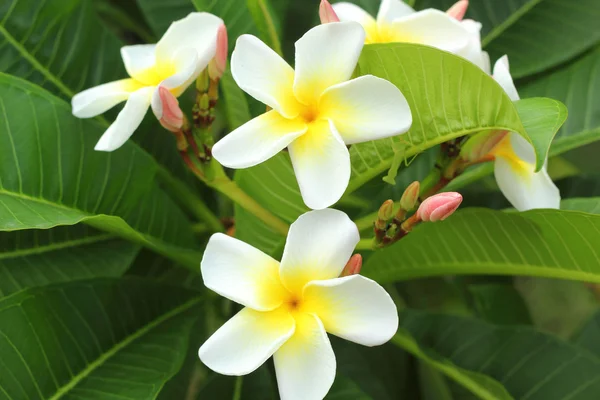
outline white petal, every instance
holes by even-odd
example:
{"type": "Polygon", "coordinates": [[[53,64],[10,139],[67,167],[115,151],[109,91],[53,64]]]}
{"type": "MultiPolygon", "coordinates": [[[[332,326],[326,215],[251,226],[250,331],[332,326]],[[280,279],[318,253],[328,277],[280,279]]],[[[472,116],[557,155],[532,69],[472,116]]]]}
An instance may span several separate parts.
{"type": "Polygon", "coordinates": [[[156,56],[157,64],[167,64],[174,61],[181,49],[194,49],[198,58],[198,70],[203,70],[214,56],[216,51],[216,41],[218,28],[223,22],[221,19],[211,14],[202,12],[193,12],[184,18],[173,23],[170,26],[156,46],[156,56]]]}
{"type": "Polygon", "coordinates": [[[368,13],[360,7],[354,4],[346,2],[340,2],[332,5],[333,8],[340,21],[343,22],[352,21],[360,23],[364,27],[371,26],[376,23],[375,19],[368,13]]]}
{"type": "Polygon", "coordinates": [[[286,291],[279,278],[279,262],[255,248],[239,240],[220,233],[212,235],[205,250],[201,264],[201,271],[203,280],[206,287],[231,300],[258,311],[267,311],[275,309],[282,304],[286,291]]]}
{"type": "Polygon", "coordinates": [[[511,76],[510,73],[508,57],[505,55],[499,59],[495,62],[493,73],[493,77],[500,85],[505,91],[511,99],[511,100],[515,101],[520,99],[518,93],[511,76]]]}
{"type": "Polygon", "coordinates": [[[170,89],[176,97],[180,96],[187,88],[191,83],[195,81],[204,68],[198,57],[198,55],[194,49],[188,48],[190,49],[180,49],[174,59],[175,73],[161,82],[160,85],[170,89]]]}
{"type": "Polygon", "coordinates": [[[320,318],[327,332],[362,345],[371,346],[380,345],[390,340],[398,328],[398,314],[395,304],[387,292],[376,282],[359,275],[353,275],[345,277],[320,281],[313,281],[307,284],[304,290],[303,310],[314,313],[320,318]]]}
{"type": "Polygon", "coordinates": [[[153,87],[145,87],[136,91],[130,95],[124,107],[118,115],[116,119],[102,136],[96,145],[94,150],[103,151],[112,151],[117,149],[123,145],[140,125],[150,105],[152,93],[154,89],[153,87]]]}
{"type": "Polygon", "coordinates": [[[405,17],[415,13],[415,10],[411,8],[408,4],[401,0],[382,0],[377,16],[377,23],[389,23],[399,18],[405,17]]]}
{"type": "Polygon", "coordinates": [[[285,286],[296,295],[300,295],[303,288],[306,283],[313,280],[330,279],[338,277],[346,264],[360,238],[357,227],[344,212],[332,209],[324,209],[303,214],[291,225],[286,242],[280,267],[280,276],[285,286]]]}
{"type": "Polygon", "coordinates": [[[290,144],[294,140],[307,131],[307,125],[299,120],[291,120],[284,118],[274,109],[255,118],[228,134],[213,146],[212,153],[216,160],[226,167],[233,168],[245,168],[253,166],[265,161],[275,155],[290,144]]]}
{"type": "Polygon", "coordinates": [[[464,50],[468,44],[470,39],[470,33],[459,21],[438,10],[427,9],[397,20],[392,23],[393,28],[397,33],[398,41],[424,44],[454,53],[464,50]]]}
{"type": "Polygon", "coordinates": [[[251,373],[259,367],[291,337],[295,330],[295,321],[288,311],[281,308],[273,311],[263,312],[256,311],[248,308],[244,308],[214,333],[199,349],[199,357],[206,366],[216,372],[226,375],[243,375],[251,373]]]}
{"type": "Polygon", "coordinates": [[[489,74],[489,57],[486,53],[482,51],[481,44],[481,36],[480,32],[482,27],[481,23],[471,20],[462,20],[461,25],[470,33],[470,38],[467,46],[463,50],[456,53],[473,63],[489,74]]]}
{"type": "Polygon", "coordinates": [[[121,54],[126,70],[130,76],[145,84],[151,85],[155,82],[148,80],[148,70],[155,68],[156,60],[155,54],[156,44],[142,44],[138,45],[125,46],[121,48],[121,54]]]}
{"type": "Polygon", "coordinates": [[[324,118],[330,119],[346,144],[351,144],[393,136],[406,132],[410,128],[412,121],[411,110],[405,98],[397,87],[388,81],[373,76],[367,75],[331,87],[324,92],[320,100],[319,109],[324,118]]]}
{"type": "Polygon", "coordinates": [[[329,207],[339,200],[348,186],[351,171],[350,156],[346,146],[332,124],[325,120],[321,120],[311,123],[307,132],[289,145],[289,151],[295,173],[303,199],[306,205],[313,209],[321,209],[329,207]]]}
{"type": "Polygon", "coordinates": [[[79,118],[87,118],[94,117],[103,113],[128,98],[132,93],[142,87],[132,79],[124,79],[117,81],[111,82],[88,89],[75,95],[72,99],[72,111],[73,115],[79,118]]]}
{"type": "Polygon", "coordinates": [[[357,22],[340,22],[315,26],[296,42],[294,92],[298,100],[307,105],[317,104],[319,98],[325,89],[333,85],[346,81],[351,77],[356,65],[365,40],[365,33],[362,27],[357,22]]]}
{"type": "Polygon", "coordinates": [[[281,57],[259,39],[251,35],[243,35],[238,38],[231,60],[231,70],[236,83],[246,92],[256,99],[277,111],[285,117],[294,118],[299,114],[299,105],[293,93],[294,71],[281,57]]]}
{"type": "Polygon", "coordinates": [[[296,330],[294,334],[274,355],[274,361],[279,391],[282,400],[318,400],[324,398],[333,384],[336,372],[336,360],[330,342],[320,320],[312,314],[298,314],[296,318],[296,330]]]}

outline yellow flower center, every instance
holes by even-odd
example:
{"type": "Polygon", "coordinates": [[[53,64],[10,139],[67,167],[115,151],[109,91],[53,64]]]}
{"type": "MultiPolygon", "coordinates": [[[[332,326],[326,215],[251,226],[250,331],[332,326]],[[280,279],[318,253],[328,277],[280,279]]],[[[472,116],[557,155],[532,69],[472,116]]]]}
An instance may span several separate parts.
{"type": "Polygon", "coordinates": [[[419,40],[415,37],[406,32],[401,32],[391,24],[387,23],[374,23],[369,25],[365,28],[366,34],[365,44],[380,43],[392,43],[396,42],[415,43],[419,43],[419,40]]]}
{"type": "Polygon", "coordinates": [[[144,85],[149,86],[156,86],[165,79],[173,75],[177,72],[175,65],[171,62],[162,62],[135,74],[132,78],[144,85]]]}
{"type": "Polygon", "coordinates": [[[496,157],[500,157],[507,161],[513,171],[524,179],[528,180],[530,176],[530,172],[533,168],[533,166],[519,158],[515,152],[513,148],[512,144],[510,140],[510,135],[506,135],[492,150],[490,153],[496,157]]]}

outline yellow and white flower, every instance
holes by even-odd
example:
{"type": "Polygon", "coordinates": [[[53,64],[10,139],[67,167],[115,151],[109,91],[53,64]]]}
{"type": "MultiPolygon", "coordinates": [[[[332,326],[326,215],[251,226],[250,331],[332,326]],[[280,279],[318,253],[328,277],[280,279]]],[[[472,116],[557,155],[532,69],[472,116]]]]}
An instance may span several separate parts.
{"type": "Polygon", "coordinates": [[[163,107],[159,87],[166,88],[175,97],[181,95],[186,89],[208,65],[215,55],[217,34],[224,21],[209,13],[191,13],[186,17],[173,23],[157,44],[149,44],[126,46],[121,49],[122,58],[130,78],[107,83],[84,91],[74,96],[72,100],[72,113],[79,118],[91,118],[103,113],[121,102],[126,101],[124,108],[100,139],[94,149],[102,151],[113,151],[123,145],[141,123],[151,104],[154,113],[160,121],[163,117],[163,107]]]}
{"type": "Polygon", "coordinates": [[[381,345],[391,339],[398,327],[397,307],[384,289],[374,281],[359,275],[339,277],[359,240],[357,226],[341,211],[327,209],[305,213],[291,225],[281,263],[243,242],[219,233],[212,236],[207,246],[201,265],[202,278],[207,287],[245,307],[208,338],[199,351],[199,357],[210,369],[225,375],[248,375],[273,355],[280,395],[283,400],[305,400],[322,399],[330,389],[336,375],[336,361],[327,333],[367,346],[381,345]]]}
{"type": "Polygon", "coordinates": [[[435,47],[461,56],[481,67],[485,68],[486,59],[489,67],[489,59],[486,53],[481,51],[480,36],[481,24],[472,20],[460,21],[447,13],[434,9],[427,9],[417,12],[401,0],[382,0],[376,19],[358,6],[351,3],[341,2],[333,4],[333,9],[340,21],[355,21],[360,23],[366,31],[366,43],[380,43],[403,42],[423,44],[435,47]]]}
{"type": "Polygon", "coordinates": [[[407,131],[412,123],[410,108],[401,92],[389,81],[368,75],[349,80],[356,65],[364,43],[365,33],[361,26],[354,21],[316,26],[296,42],[295,70],[259,39],[250,35],[243,35],[238,38],[231,60],[233,78],[243,90],[272,109],[228,134],[213,147],[212,154],[224,166],[232,168],[247,168],[263,162],[288,147],[293,166],[304,202],[312,209],[326,208],[339,200],[348,185],[351,169],[347,145],[396,135],[407,131]]]}
{"type": "MultiPolygon", "coordinates": [[[[533,146],[517,133],[511,132],[494,132],[491,140],[498,143],[492,149],[489,154],[495,158],[494,165],[494,170],[496,181],[500,189],[509,202],[519,211],[541,208],[559,208],[561,199],[559,191],[547,173],[547,159],[540,172],[535,172],[536,155],[533,146]]],[[[519,96],[510,74],[508,57],[504,56],[495,63],[492,77],[498,82],[513,101],[519,100],[519,96]]]]}

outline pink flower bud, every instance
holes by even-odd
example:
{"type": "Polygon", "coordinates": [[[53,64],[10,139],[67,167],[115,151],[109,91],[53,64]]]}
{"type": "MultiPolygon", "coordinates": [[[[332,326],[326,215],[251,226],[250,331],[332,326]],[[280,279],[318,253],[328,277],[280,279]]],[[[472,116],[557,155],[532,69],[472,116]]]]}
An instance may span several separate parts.
{"type": "Polygon", "coordinates": [[[331,4],[326,0],[321,0],[319,11],[320,20],[322,24],[330,23],[334,22],[338,22],[340,21],[331,4]]]}
{"type": "Polygon", "coordinates": [[[460,0],[457,2],[447,10],[447,15],[448,15],[454,18],[460,22],[463,18],[467,10],[469,4],[468,0],[460,0]]]}
{"type": "Polygon", "coordinates": [[[362,266],[362,256],[359,254],[354,254],[348,261],[341,274],[340,277],[352,275],[357,274],[359,274],[362,266]]]}
{"type": "Polygon", "coordinates": [[[225,71],[227,63],[228,49],[228,37],[226,27],[222,23],[218,29],[217,36],[216,51],[215,56],[210,62],[208,68],[209,77],[213,80],[219,80],[222,76],[225,71]]]}
{"type": "Polygon", "coordinates": [[[183,124],[183,114],[178,104],[178,101],[170,91],[164,87],[160,86],[158,89],[161,103],[160,116],[159,121],[164,128],[173,132],[178,132],[183,124]]]}
{"type": "Polygon", "coordinates": [[[462,195],[456,192],[444,192],[432,196],[423,201],[417,211],[417,215],[420,220],[434,222],[446,219],[448,217],[458,208],[462,201],[462,195]]]}

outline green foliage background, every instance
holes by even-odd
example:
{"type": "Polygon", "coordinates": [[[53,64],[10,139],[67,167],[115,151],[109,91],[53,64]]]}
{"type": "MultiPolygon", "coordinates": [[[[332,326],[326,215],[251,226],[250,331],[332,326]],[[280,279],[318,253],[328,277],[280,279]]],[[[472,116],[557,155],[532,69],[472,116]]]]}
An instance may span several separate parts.
{"type": "MultiPolygon", "coordinates": [[[[246,378],[218,376],[198,363],[197,347],[232,314],[235,306],[206,292],[198,273],[205,241],[220,224],[204,219],[207,205],[218,217],[234,217],[237,237],[271,254],[280,255],[285,238],[244,209],[213,193],[194,179],[179,158],[173,138],[150,115],[126,145],[114,153],[93,152],[94,144],[116,114],[112,112],[89,121],[71,116],[69,99],[80,90],[126,76],[118,51],[122,45],[156,41],[172,22],[197,9],[223,17],[228,29],[231,51],[239,34],[254,33],[288,60],[293,60],[293,42],[318,22],[318,0],[5,0],[0,5],[0,399],[278,399],[272,364],[268,363],[246,378]]],[[[351,150],[353,174],[347,193],[336,206],[360,222],[388,198],[398,199],[408,182],[422,179],[433,166],[439,143],[482,130],[498,128],[519,132],[535,146],[539,167],[548,153],[550,174],[558,183],[563,199],[561,210],[502,211],[508,206],[495,185],[490,164],[470,169],[449,186],[465,196],[464,208],[442,223],[424,225],[391,247],[365,256],[364,274],[385,285],[399,303],[401,329],[391,342],[378,348],[366,348],[331,338],[338,362],[338,377],[327,399],[442,399],[595,400],[600,392],[600,245],[600,145],[600,2],[596,0],[472,0],[467,15],[483,24],[482,43],[493,59],[507,53],[522,101],[512,103],[497,84],[477,68],[458,57],[418,45],[400,44],[366,46],[355,74],[373,74],[390,80],[404,92],[414,113],[413,129],[403,137],[355,145],[351,150]],[[391,166],[401,163],[389,176],[394,185],[382,181],[391,166]]],[[[305,209],[286,153],[263,164],[234,174],[235,183],[285,223],[292,223],[305,209]]],[[[264,111],[264,107],[241,92],[228,71],[222,80],[215,134],[223,135],[264,111]]],[[[454,0],[415,0],[413,7],[447,9],[454,0]]],[[[354,0],[374,15],[380,0],[354,0]]],[[[191,109],[192,93],[182,100],[182,108],[191,109]]],[[[362,234],[370,237],[368,222],[362,234]]]]}

